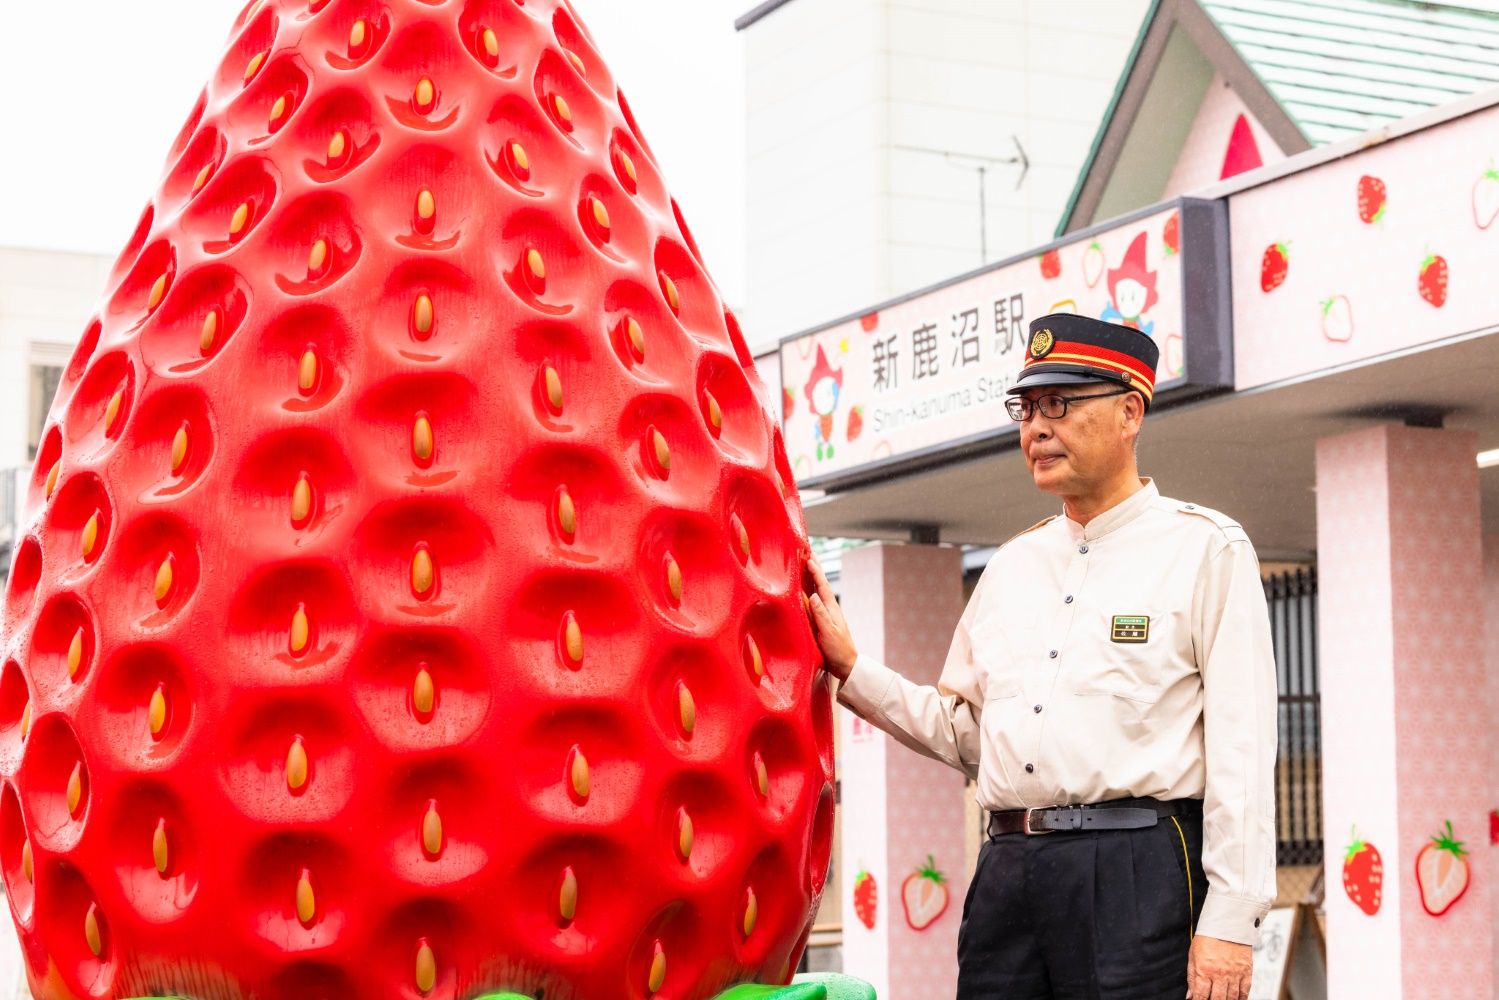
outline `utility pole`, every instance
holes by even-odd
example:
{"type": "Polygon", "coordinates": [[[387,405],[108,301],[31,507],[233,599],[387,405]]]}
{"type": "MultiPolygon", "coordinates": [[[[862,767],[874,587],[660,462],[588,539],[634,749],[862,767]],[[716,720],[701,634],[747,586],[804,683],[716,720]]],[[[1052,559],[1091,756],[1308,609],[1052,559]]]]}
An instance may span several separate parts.
{"type": "Polygon", "coordinates": [[[1016,150],[1016,155],[1004,158],[977,155],[957,151],[910,145],[894,145],[892,149],[940,156],[951,165],[960,169],[972,169],[976,171],[978,180],[979,234],[981,265],[988,263],[986,198],[988,169],[995,165],[1013,166],[1018,164],[1021,168],[1014,187],[1019,189],[1028,172],[1029,160],[1017,137],[1012,134],[1011,138],[1016,150]]]}

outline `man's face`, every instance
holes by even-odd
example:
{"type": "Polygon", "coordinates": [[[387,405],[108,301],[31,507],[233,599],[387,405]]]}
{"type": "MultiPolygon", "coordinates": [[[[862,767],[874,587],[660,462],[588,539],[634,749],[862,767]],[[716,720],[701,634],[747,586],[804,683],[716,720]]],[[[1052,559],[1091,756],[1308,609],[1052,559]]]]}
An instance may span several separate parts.
{"type": "MultiPolygon", "coordinates": [[[[1132,459],[1134,438],[1138,433],[1143,406],[1137,393],[1093,399],[1069,405],[1065,417],[1052,420],[1036,410],[1021,426],[1021,447],[1036,486],[1044,492],[1064,497],[1088,495],[1126,469],[1132,459]]],[[[1044,395],[1057,395],[1070,398],[1110,391],[1109,384],[1096,383],[1083,385],[1037,387],[1021,394],[1033,402],[1044,395]]]]}

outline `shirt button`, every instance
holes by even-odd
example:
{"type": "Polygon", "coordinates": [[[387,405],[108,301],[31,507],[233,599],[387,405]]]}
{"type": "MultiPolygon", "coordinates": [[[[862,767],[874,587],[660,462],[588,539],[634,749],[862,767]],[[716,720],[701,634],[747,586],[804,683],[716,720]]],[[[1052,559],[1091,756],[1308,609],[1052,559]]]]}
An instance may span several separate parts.
{"type": "Polygon", "coordinates": [[[1043,710],[1043,705],[1038,704],[1034,706],[1034,713],[1040,714],[1043,710]]]}
{"type": "Polygon", "coordinates": [[[1065,603],[1070,605],[1074,600],[1073,595],[1067,595],[1065,598],[1065,603]]]}
{"type": "Polygon", "coordinates": [[[1025,765],[1025,771],[1028,773],[1034,773],[1035,769],[1033,764],[1029,763],[1025,765]]]}
{"type": "Polygon", "coordinates": [[[1059,654],[1057,650],[1051,650],[1049,653],[1049,658],[1053,659],[1057,658],[1059,654]]]}
{"type": "Polygon", "coordinates": [[[1080,554],[1087,554],[1089,551],[1089,546],[1085,544],[1080,546],[1078,550],[1080,554]]]}

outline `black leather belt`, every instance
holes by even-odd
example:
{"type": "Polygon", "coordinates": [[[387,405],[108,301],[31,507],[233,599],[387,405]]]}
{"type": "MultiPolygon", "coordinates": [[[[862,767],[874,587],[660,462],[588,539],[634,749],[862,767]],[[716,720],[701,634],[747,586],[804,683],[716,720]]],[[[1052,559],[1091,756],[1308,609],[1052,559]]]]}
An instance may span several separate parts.
{"type": "Polygon", "coordinates": [[[1141,829],[1155,826],[1162,817],[1200,815],[1203,801],[1196,799],[1182,799],[1167,801],[1148,798],[1128,798],[1092,804],[1034,808],[993,812],[989,813],[988,834],[990,838],[1011,834],[1041,835],[1059,832],[1076,832],[1141,829]]]}

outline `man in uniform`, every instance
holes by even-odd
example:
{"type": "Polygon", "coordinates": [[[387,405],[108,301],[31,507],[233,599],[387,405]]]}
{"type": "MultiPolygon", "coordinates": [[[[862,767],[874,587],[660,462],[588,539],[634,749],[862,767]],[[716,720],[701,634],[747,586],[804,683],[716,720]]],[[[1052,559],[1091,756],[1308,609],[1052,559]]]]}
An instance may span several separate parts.
{"type": "Polygon", "coordinates": [[[1248,1000],[1256,931],[1275,895],[1274,775],[1277,691],[1268,617],[1255,553],[1242,527],[1222,513],[1164,497],[1137,471],[1135,445],[1152,398],[1158,347],[1139,331],[1081,316],[1057,314],[1032,321],[1025,365],[1006,404],[1021,427],[1020,446],[1037,488],[1061,498],[1064,512],[1011,539],[989,562],[958,624],[938,687],[919,686],[858,652],[826,578],[814,560],[811,617],[828,667],[842,682],[839,701],[899,742],[975,777],[988,831],[965,903],[958,947],[960,999],[980,1000],[1248,1000]]]}

